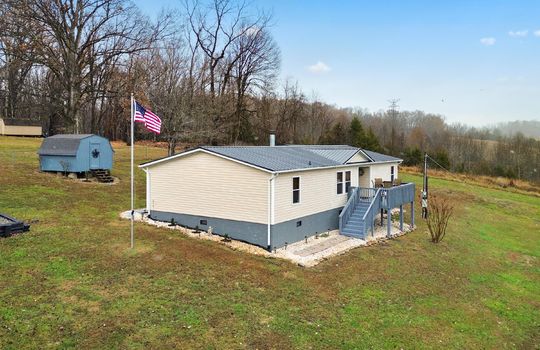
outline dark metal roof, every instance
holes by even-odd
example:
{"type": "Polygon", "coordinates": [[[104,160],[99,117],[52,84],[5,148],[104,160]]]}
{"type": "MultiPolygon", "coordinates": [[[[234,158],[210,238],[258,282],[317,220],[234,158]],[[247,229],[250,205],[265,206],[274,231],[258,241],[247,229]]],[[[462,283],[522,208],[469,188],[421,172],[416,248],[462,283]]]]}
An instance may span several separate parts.
{"type": "Polygon", "coordinates": [[[340,164],[344,164],[359,151],[359,148],[354,147],[346,145],[296,145],[287,147],[301,147],[326,158],[334,161],[340,164]]]}
{"type": "Polygon", "coordinates": [[[29,119],[9,118],[0,118],[1,119],[2,119],[5,125],[8,126],[37,126],[41,127],[43,123],[39,120],[33,119],[29,119]]]}
{"type": "Polygon", "coordinates": [[[297,146],[203,146],[202,149],[241,161],[255,166],[273,171],[279,171],[322,167],[340,165],[341,163],[331,158],[325,157],[306,148],[297,146]]]}
{"type": "Polygon", "coordinates": [[[39,155],[48,155],[71,156],[76,156],[78,148],[81,140],[88,137],[95,135],[91,134],[59,134],[44,139],[44,140],[38,152],[39,155]]]}
{"type": "Polygon", "coordinates": [[[364,151],[374,162],[401,161],[401,159],[377,153],[346,145],[295,145],[291,146],[207,146],[201,147],[202,149],[244,162],[255,166],[273,171],[281,171],[305,169],[343,165],[353,156],[360,151],[364,151]]]}
{"type": "Polygon", "coordinates": [[[376,152],[366,150],[362,150],[375,162],[387,162],[394,161],[398,162],[402,161],[402,159],[387,155],[376,152]]]}
{"type": "MultiPolygon", "coordinates": [[[[363,152],[371,159],[365,164],[380,162],[394,161],[398,163],[401,159],[374,152],[363,150],[359,148],[345,145],[288,145],[284,146],[202,146],[197,148],[209,152],[264,169],[278,172],[282,171],[301,170],[313,168],[320,168],[345,165],[349,159],[359,152],[363,152]]],[[[186,153],[195,151],[198,149],[193,149],[172,156],[154,160],[141,164],[143,167],[156,163],[173,159],[186,153]]]]}

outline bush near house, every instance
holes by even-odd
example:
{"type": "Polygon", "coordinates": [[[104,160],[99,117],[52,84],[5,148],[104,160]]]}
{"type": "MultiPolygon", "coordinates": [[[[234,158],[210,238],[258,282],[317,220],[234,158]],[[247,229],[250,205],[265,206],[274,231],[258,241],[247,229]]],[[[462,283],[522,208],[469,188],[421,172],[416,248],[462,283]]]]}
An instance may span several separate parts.
{"type": "Polygon", "coordinates": [[[428,207],[428,216],[426,220],[426,223],[433,243],[438,243],[443,240],[447,230],[449,222],[453,214],[454,204],[447,198],[435,195],[429,198],[428,207]]]}

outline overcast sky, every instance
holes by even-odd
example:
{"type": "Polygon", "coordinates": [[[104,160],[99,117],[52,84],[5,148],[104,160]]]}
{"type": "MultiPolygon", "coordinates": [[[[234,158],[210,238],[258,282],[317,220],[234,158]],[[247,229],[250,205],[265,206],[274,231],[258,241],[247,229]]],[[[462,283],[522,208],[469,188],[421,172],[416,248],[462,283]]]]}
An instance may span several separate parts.
{"type": "MultiPolygon", "coordinates": [[[[460,1],[374,1],[254,0],[253,5],[272,12],[274,18],[273,35],[281,50],[282,60],[281,73],[282,79],[289,77],[297,80],[307,96],[315,92],[323,101],[340,106],[362,107],[374,111],[387,108],[389,99],[398,98],[401,109],[408,110],[420,109],[428,112],[444,114],[449,122],[462,122],[478,126],[513,120],[540,120],[540,1],[499,0],[489,1],[464,0],[460,1]]],[[[179,0],[136,0],[137,5],[153,16],[161,6],[178,7],[179,0]]]]}

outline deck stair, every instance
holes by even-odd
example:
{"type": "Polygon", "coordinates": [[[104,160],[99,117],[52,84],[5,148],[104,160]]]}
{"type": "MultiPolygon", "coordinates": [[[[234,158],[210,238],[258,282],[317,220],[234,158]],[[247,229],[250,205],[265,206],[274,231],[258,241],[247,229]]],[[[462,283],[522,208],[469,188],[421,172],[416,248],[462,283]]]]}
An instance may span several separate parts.
{"type": "MultiPolygon", "coordinates": [[[[349,194],[349,198],[339,216],[339,226],[340,234],[351,237],[365,239],[374,232],[374,222],[376,217],[383,209],[389,211],[394,208],[400,207],[400,229],[403,229],[403,204],[411,203],[411,222],[414,227],[414,199],[415,187],[414,183],[409,183],[396,186],[389,188],[352,188],[349,194]]],[[[391,226],[390,217],[387,221],[387,235],[390,236],[391,226]]]]}
{"type": "Polygon", "coordinates": [[[349,219],[345,224],[341,232],[344,235],[356,238],[364,239],[366,230],[366,224],[363,218],[367,211],[369,207],[371,202],[363,201],[359,201],[355,206],[349,219]]]}
{"type": "Polygon", "coordinates": [[[95,170],[91,170],[92,176],[96,178],[99,181],[97,182],[106,183],[110,183],[114,182],[114,178],[110,175],[110,171],[108,170],[101,169],[97,169],[95,170]]]}

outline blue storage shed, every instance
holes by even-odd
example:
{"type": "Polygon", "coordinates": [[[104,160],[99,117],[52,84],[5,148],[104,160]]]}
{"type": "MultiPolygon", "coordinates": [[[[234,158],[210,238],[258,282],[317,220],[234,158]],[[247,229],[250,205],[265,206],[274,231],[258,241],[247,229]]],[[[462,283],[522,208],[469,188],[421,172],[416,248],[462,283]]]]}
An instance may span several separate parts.
{"type": "Polygon", "coordinates": [[[46,171],[61,172],[80,173],[93,170],[111,170],[113,165],[113,150],[109,140],[103,137],[92,134],[60,134],[45,138],[38,152],[40,160],[40,171],[46,171]]]}

